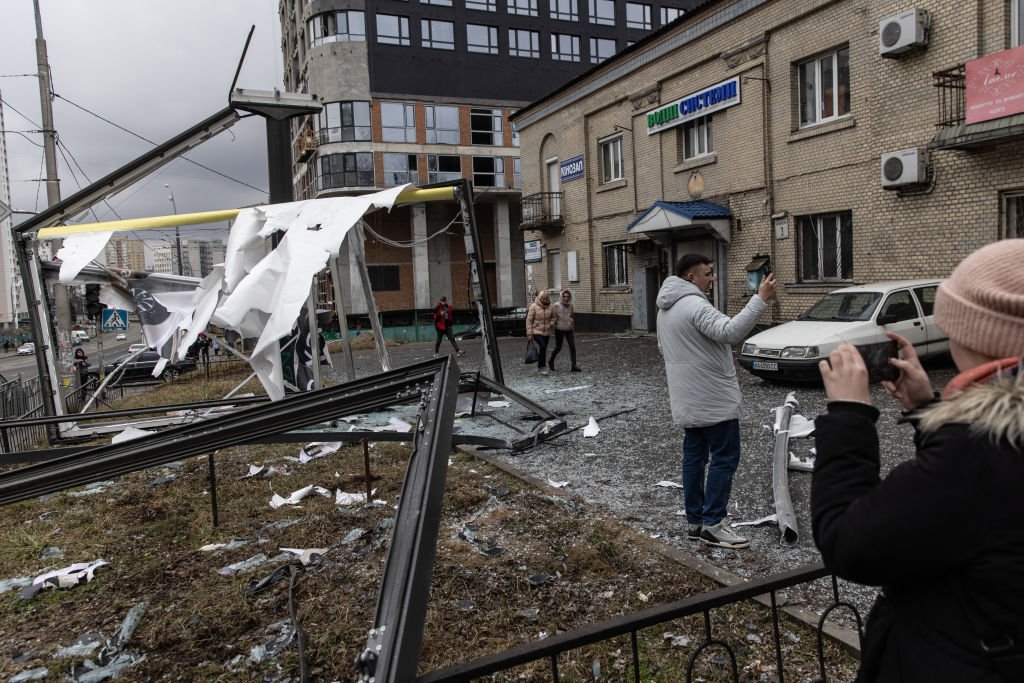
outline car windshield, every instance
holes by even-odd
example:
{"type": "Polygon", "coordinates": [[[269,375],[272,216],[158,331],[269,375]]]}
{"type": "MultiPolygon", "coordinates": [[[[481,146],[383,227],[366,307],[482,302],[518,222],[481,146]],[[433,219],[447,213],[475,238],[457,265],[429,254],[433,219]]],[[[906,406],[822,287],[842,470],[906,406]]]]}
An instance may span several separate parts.
{"type": "Polygon", "coordinates": [[[869,320],[881,298],[881,293],[875,292],[852,292],[850,293],[834,293],[828,295],[816,303],[806,312],[798,318],[799,320],[822,321],[862,321],[869,320]]]}

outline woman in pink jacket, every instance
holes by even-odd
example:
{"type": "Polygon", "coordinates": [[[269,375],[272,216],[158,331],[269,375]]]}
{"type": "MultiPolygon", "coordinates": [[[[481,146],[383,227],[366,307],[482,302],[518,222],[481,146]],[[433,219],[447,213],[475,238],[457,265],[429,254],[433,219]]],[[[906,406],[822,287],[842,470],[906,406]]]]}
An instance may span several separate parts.
{"type": "Polygon", "coordinates": [[[555,326],[556,314],[553,308],[547,291],[541,291],[529,308],[526,320],[526,334],[538,346],[538,366],[540,373],[545,375],[549,373],[546,360],[547,347],[549,338],[555,326]]]}

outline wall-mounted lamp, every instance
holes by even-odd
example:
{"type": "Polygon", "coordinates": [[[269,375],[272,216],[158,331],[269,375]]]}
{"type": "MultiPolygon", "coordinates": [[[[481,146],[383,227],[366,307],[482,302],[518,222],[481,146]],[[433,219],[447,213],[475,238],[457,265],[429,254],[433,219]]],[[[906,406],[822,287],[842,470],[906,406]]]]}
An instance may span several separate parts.
{"type": "Polygon", "coordinates": [[[771,83],[769,79],[765,78],[749,76],[741,76],[741,83],[745,83],[749,80],[759,81],[764,82],[767,86],[769,91],[771,91],[771,83]]]}
{"type": "Polygon", "coordinates": [[[613,126],[613,130],[623,130],[631,132],[633,132],[632,128],[627,127],[619,124],[614,124],[613,126]]]}

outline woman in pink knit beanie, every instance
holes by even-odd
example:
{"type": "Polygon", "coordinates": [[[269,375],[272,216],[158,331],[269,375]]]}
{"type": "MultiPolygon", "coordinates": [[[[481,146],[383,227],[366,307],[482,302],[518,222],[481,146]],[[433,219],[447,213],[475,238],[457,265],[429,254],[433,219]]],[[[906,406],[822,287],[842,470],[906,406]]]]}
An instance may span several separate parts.
{"type": "Polygon", "coordinates": [[[858,681],[1024,681],[1024,372],[1024,239],[996,241],[968,256],[937,290],[935,324],[949,335],[951,354],[960,372],[937,398],[910,342],[892,333],[903,358],[891,361],[901,371],[898,380],[884,385],[905,409],[905,419],[915,427],[916,456],[893,469],[883,481],[879,473],[878,411],[871,405],[867,371],[859,353],[849,344],[842,345],[820,367],[829,401],[827,414],[816,418],[817,459],[813,476],[811,504],[815,540],[827,567],[847,580],[883,587],[868,619],[858,681]]]}

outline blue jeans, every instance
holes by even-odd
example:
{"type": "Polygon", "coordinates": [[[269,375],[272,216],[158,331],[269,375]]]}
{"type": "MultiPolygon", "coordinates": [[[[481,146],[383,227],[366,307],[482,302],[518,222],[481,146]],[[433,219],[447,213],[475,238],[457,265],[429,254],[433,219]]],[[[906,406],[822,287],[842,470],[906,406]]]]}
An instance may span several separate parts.
{"type": "Polygon", "coordinates": [[[686,428],[683,445],[682,476],[685,510],[688,522],[692,525],[712,526],[722,521],[726,515],[733,477],[740,459],[740,446],[739,423],[737,419],[727,421],[704,427],[686,428]]]}

